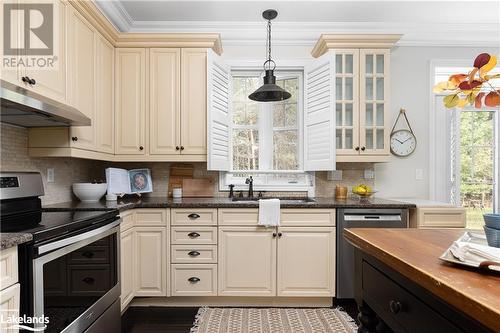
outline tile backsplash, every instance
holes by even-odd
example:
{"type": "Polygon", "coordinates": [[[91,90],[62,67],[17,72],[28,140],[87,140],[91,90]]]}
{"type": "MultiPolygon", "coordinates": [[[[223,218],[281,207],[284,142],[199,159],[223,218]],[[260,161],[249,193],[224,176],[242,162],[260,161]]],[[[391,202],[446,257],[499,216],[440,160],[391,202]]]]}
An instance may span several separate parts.
{"type": "MultiPolygon", "coordinates": [[[[75,199],[71,189],[71,184],[77,182],[88,182],[94,180],[100,180],[105,181],[105,168],[110,166],[128,169],[150,167],[152,175],[154,192],[148,196],[167,196],[170,163],[162,162],[133,162],[114,163],[72,158],[33,158],[28,156],[28,131],[24,128],[2,124],[1,133],[0,170],[5,171],[38,171],[42,173],[45,191],[45,195],[42,199],[42,204],[49,204],[68,201],[75,199]],[[55,168],[55,178],[53,183],[47,183],[46,174],[48,168],[55,168]]],[[[327,181],[327,172],[316,172],[316,197],[333,197],[336,184],[351,187],[362,182],[373,187],[374,179],[364,180],[364,169],[374,169],[373,163],[338,163],[336,168],[343,171],[343,179],[339,181],[327,181]]],[[[224,197],[229,193],[225,191],[219,191],[218,186],[219,172],[206,171],[206,163],[192,163],[194,167],[194,178],[209,178],[213,180],[215,196],[224,197]]],[[[297,195],[306,195],[306,192],[266,192],[267,196],[276,195],[290,196],[297,195]]]]}

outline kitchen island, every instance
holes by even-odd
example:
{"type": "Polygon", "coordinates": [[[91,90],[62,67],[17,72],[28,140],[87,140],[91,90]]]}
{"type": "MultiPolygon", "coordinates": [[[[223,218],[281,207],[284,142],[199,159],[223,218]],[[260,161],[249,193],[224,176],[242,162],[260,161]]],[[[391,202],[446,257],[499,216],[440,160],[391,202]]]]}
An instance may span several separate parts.
{"type": "Polygon", "coordinates": [[[396,332],[408,331],[417,332],[500,332],[500,273],[491,271],[487,272],[461,267],[443,262],[439,258],[452,242],[462,234],[463,230],[436,229],[432,230],[398,229],[360,229],[345,229],[344,236],[356,249],[356,298],[359,308],[360,332],[372,332],[389,331],[387,327],[396,332]]]}

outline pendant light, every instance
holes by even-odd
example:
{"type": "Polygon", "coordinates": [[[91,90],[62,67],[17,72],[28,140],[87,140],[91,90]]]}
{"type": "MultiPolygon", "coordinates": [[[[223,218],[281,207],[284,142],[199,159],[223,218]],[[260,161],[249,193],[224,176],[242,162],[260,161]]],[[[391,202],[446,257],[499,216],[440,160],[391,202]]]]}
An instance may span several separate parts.
{"type": "Polygon", "coordinates": [[[285,100],[291,97],[291,94],[287,91],[276,85],[276,78],[274,74],[274,70],[276,66],[275,62],[271,58],[271,20],[277,17],[278,13],[276,10],[268,9],[262,13],[263,18],[267,20],[267,42],[266,44],[268,53],[268,57],[263,65],[265,72],[265,77],[263,78],[264,84],[247,97],[252,100],[260,102],[272,102],[285,100]]]}

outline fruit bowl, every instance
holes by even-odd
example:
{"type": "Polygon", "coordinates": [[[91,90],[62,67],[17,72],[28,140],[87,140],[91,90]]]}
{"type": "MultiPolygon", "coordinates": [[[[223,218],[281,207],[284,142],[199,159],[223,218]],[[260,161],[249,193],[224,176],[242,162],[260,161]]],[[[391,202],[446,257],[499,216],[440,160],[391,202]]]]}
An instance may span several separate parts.
{"type": "Polygon", "coordinates": [[[359,196],[360,199],[366,199],[370,197],[378,191],[374,191],[371,187],[367,185],[362,184],[360,185],[354,186],[352,189],[352,193],[358,196],[359,196]]]}

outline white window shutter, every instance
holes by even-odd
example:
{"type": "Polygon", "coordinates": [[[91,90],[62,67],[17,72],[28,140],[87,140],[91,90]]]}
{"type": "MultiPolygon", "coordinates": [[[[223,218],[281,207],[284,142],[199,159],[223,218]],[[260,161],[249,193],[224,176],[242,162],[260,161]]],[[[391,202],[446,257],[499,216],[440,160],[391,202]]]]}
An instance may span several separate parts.
{"type": "Polygon", "coordinates": [[[322,56],[314,60],[304,68],[305,87],[304,96],[304,171],[335,170],[335,71],[335,55],[332,50],[322,56]]]}
{"type": "Polygon", "coordinates": [[[221,58],[211,50],[208,50],[207,59],[207,135],[208,135],[207,142],[207,170],[229,171],[231,162],[231,126],[232,122],[231,105],[231,77],[230,68],[222,62],[221,58]]]}

